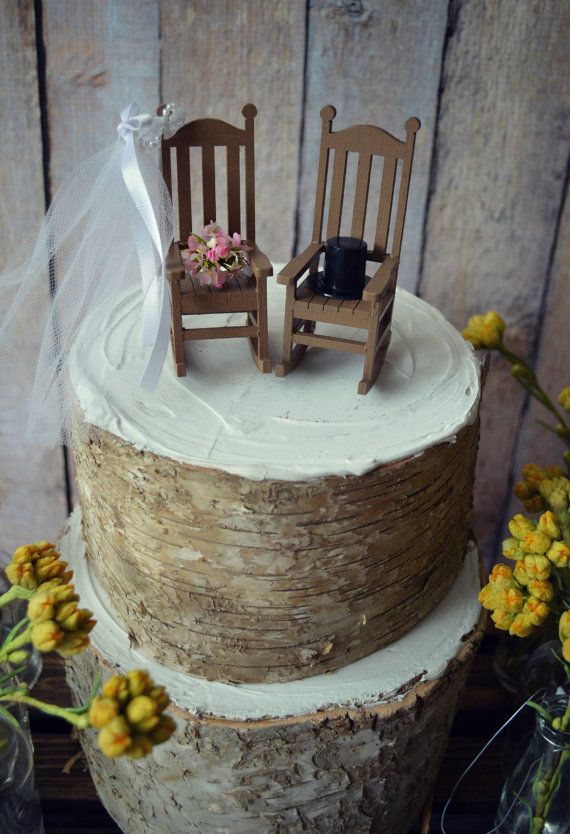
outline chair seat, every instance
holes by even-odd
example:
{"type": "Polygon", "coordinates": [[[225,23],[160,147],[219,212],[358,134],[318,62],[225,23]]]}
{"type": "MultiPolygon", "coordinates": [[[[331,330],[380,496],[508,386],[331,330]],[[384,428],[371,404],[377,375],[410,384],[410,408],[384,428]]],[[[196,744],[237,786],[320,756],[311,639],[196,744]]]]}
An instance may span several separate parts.
{"type": "Polygon", "coordinates": [[[365,328],[368,326],[371,312],[371,303],[364,300],[343,300],[336,298],[328,298],[312,291],[305,280],[297,288],[294,306],[294,318],[365,328]]]}
{"type": "Polygon", "coordinates": [[[207,285],[201,286],[198,278],[186,277],[180,281],[182,311],[183,315],[211,313],[242,312],[257,310],[258,304],[256,280],[253,276],[244,276],[240,275],[228,279],[222,288],[217,288],[207,285]]]}

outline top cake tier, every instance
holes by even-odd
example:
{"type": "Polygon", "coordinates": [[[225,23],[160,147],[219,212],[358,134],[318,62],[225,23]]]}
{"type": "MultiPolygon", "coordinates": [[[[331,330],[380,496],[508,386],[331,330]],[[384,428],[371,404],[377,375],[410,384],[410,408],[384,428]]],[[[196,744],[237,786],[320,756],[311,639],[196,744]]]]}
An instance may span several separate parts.
{"type": "MultiPolygon", "coordinates": [[[[399,290],[395,301],[392,342],[380,379],[365,398],[355,393],[362,357],[312,348],[297,369],[284,380],[257,372],[244,339],[187,344],[188,376],[178,380],[169,359],[154,395],[137,386],[144,366],[137,324],[137,294],[125,295],[113,310],[101,310],[86,322],[72,356],[72,383],[89,429],[78,433],[75,448],[87,551],[98,579],[116,603],[119,616],[143,652],[177,668],[212,679],[242,681],[288,680],[334,669],[368,654],[402,635],[439,602],[457,575],[469,529],[480,388],[479,364],[472,350],[439,312],[408,293],[399,290]]],[[[282,289],[270,281],[270,331],[274,358],[278,355],[283,311],[282,289]]]]}

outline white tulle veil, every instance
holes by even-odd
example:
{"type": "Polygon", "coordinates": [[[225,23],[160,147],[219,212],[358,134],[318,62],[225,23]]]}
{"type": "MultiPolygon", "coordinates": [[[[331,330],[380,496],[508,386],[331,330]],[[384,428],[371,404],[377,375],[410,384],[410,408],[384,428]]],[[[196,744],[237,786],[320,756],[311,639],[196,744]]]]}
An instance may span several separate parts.
{"type": "Polygon", "coordinates": [[[139,114],[137,105],[131,104],[122,112],[117,142],[92,156],[69,173],[61,185],[42,224],[33,248],[25,253],[19,264],[0,274],[0,363],[17,368],[19,398],[27,414],[26,439],[48,447],[69,441],[72,400],[68,375],[68,358],[79,329],[90,312],[130,288],[139,287],[140,307],[141,349],[147,355],[147,367],[141,384],[152,389],[157,383],[168,346],[169,322],[169,296],[164,271],[165,257],[173,237],[172,203],[155,159],[161,135],[171,135],[185,122],[184,110],[168,104],[162,117],[139,114]]]}

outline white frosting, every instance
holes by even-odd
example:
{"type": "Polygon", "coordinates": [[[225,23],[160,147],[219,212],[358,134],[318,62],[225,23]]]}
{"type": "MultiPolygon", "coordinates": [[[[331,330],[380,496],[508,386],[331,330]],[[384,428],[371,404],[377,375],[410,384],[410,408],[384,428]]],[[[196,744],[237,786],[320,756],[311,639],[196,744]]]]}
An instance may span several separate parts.
{"type": "Polygon", "coordinates": [[[448,663],[456,654],[463,638],[476,624],[480,611],[477,595],[480,587],[477,550],[474,545],[470,545],[458,578],[442,602],[412,630],[399,640],[363,659],[330,673],[284,683],[235,685],[207,680],[178,672],[147,658],[138,651],[131,649],[128,635],[114,620],[112,603],[93,578],[86,560],[81,530],[81,510],[75,509],[61,544],[63,556],[75,571],[75,583],[83,605],[92,610],[98,622],[92,634],[92,644],[108,660],[122,668],[146,667],[155,680],[166,686],[174,702],[182,708],[194,713],[235,720],[250,720],[303,715],[334,706],[348,707],[383,703],[398,694],[402,698],[407,688],[418,681],[435,679],[443,673],[448,663]]]}
{"type": "MultiPolygon", "coordinates": [[[[84,324],[71,358],[72,383],[88,423],[108,430],[137,447],[195,465],[215,468],[253,479],[305,480],[334,474],[359,475],[381,464],[414,455],[439,442],[453,440],[458,431],[475,418],[480,388],[478,361],[472,349],[436,309],[401,289],[395,300],[392,343],[378,382],[365,397],[355,393],[363,370],[363,356],[311,348],[299,366],[285,379],[259,372],[252,361],[246,338],[186,343],[187,378],[178,379],[169,355],[157,390],[151,394],[137,386],[145,364],[138,331],[138,293],[134,291],[120,297],[114,309],[99,309],[84,324]]],[[[272,356],[275,361],[280,354],[285,289],[269,279],[269,314],[272,356]]],[[[362,339],[362,331],[319,325],[319,331],[362,339]]],[[[232,314],[225,319],[241,323],[244,314],[232,314]]],[[[198,326],[205,326],[211,317],[202,316],[198,326]]]]}

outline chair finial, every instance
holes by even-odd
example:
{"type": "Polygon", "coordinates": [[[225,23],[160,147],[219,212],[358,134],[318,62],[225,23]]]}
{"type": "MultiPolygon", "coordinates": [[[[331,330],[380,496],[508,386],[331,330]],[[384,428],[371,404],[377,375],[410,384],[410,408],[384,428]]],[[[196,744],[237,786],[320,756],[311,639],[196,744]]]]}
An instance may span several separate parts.
{"type": "Polygon", "coordinates": [[[334,106],[330,105],[327,105],[321,109],[320,114],[322,120],[332,122],[336,115],[336,110],[334,106]]]}
{"type": "Polygon", "coordinates": [[[406,132],[415,134],[421,127],[421,121],[416,117],[410,117],[405,123],[406,132]]]}
{"type": "Polygon", "coordinates": [[[255,105],[251,103],[246,103],[242,110],[242,114],[246,119],[250,118],[254,118],[257,114],[257,109],[255,105]]]}

